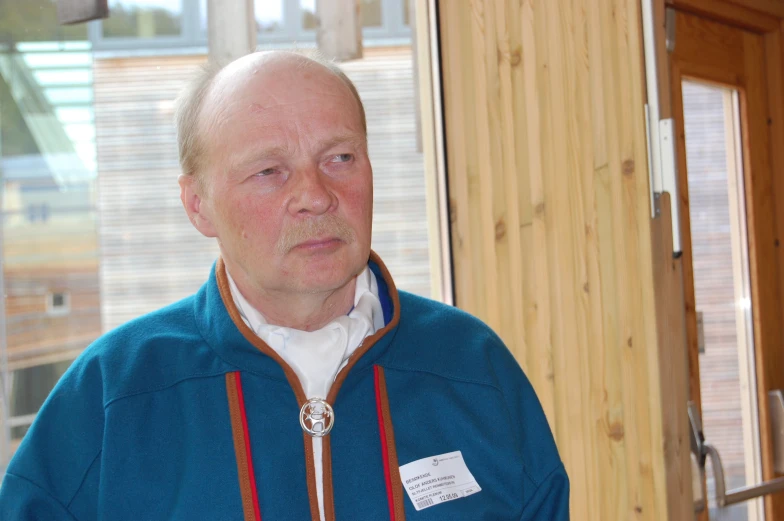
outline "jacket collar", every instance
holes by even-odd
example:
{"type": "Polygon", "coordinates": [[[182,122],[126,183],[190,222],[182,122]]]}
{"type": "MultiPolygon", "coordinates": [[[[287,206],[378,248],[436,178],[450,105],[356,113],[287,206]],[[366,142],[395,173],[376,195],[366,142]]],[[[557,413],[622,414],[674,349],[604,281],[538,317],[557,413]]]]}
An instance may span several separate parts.
{"type": "MultiPolygon", "coordinates": [[[[220,257],[213,266],[209,279],[195,296],[194,313],[201,335],[221,359],[238,369],[280,380],[288,380],[301,404],[306,400],[297,377],[280,356],[250,330],[241,317],[232,299],[223,261],[220,257]]],[[[371,365],[387,350],[397,330],[400,314],[399,296],[391,276],[376,252],[371,252],[368,264],[376,276],[379,288],[379,294],[386,326],[364,340],[363,345],[352,356],[347,367],[340,372],[330,394],[334,398],[343,380],[354,367],[358,370],[371,365]]]]}

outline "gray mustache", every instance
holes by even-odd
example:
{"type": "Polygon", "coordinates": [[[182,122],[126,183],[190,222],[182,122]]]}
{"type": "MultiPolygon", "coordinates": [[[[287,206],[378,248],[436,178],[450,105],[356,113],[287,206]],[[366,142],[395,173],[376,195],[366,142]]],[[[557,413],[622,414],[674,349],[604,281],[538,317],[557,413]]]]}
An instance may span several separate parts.
{"type": "Polygon", "coordinates": [[[286,230],[280,238],[276,246],[278,253],[286,253],[298,245],[312,239],[326,237],[334,237],[346,243],[352,243],[355,238],[354,232],[343,219],[335,215],[330,214],[317,218],[300,221],[286,230]]]}

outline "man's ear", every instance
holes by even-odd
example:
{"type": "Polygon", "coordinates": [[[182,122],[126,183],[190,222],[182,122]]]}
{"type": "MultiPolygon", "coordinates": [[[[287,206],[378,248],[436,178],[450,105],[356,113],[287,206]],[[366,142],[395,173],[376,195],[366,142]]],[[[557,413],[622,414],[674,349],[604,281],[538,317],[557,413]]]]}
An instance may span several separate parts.
{"type": "Polygon", "coordinates": [[[204,204],[202,193],[203,188],[194,175],[189,175],[181,174],[178,179],[181,190],[181,200],[189,219],[196,229],[206,237],[213,238],[218,236],[213,225],[208,205],[204,204]]]}

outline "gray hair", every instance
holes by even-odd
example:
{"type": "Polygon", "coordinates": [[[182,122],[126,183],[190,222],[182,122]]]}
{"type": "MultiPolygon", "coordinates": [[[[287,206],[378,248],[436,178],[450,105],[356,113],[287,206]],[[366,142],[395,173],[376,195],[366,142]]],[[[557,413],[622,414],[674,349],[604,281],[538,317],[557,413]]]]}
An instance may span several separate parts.
{"type": "MultiPolygon", "coordinates": [[[[206,98],[215,79],[225,66],[217,65],[210,61],[199,69],[196,75],[187,83],[178,96],[175,102],[175,119],[177,135],[180,166],[183,174],[188,175],[196,175],[197,179],[201,180],[198,174],[203,163],[205,151],[205,142],[202,138],[203,129],[199,128],[201,112],[206,98]]],[[[289,54],[299,58],[301,67],[317,64],[322,66],[332,73],[346,85],[357,102],[360,112],[363,130],[367,135],[367,125],[364,107],[358,92],[354,84],[337,64],[323,57],[320,53],[312,51],[304,52],[272,51],[283,54],[289,54]]]]}

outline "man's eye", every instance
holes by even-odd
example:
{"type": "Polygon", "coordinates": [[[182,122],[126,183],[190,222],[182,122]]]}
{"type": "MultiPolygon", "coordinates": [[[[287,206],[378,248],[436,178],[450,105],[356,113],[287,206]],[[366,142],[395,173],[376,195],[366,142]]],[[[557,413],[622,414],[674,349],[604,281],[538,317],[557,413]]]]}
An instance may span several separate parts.
{"type": "Polygon", "coordinates": [[[263,177],[268,176],[277,172],[277,168],[267,168],[257,173],[256,176],[261,177],[263,177]]]}
{"type": "Polygon", "coordinates": [[[332,161],[332,162],[339,163],[343,163],[351,161],[353,159],[353,155],[351,154],[340,154],[333,156],[332,161]]]}

